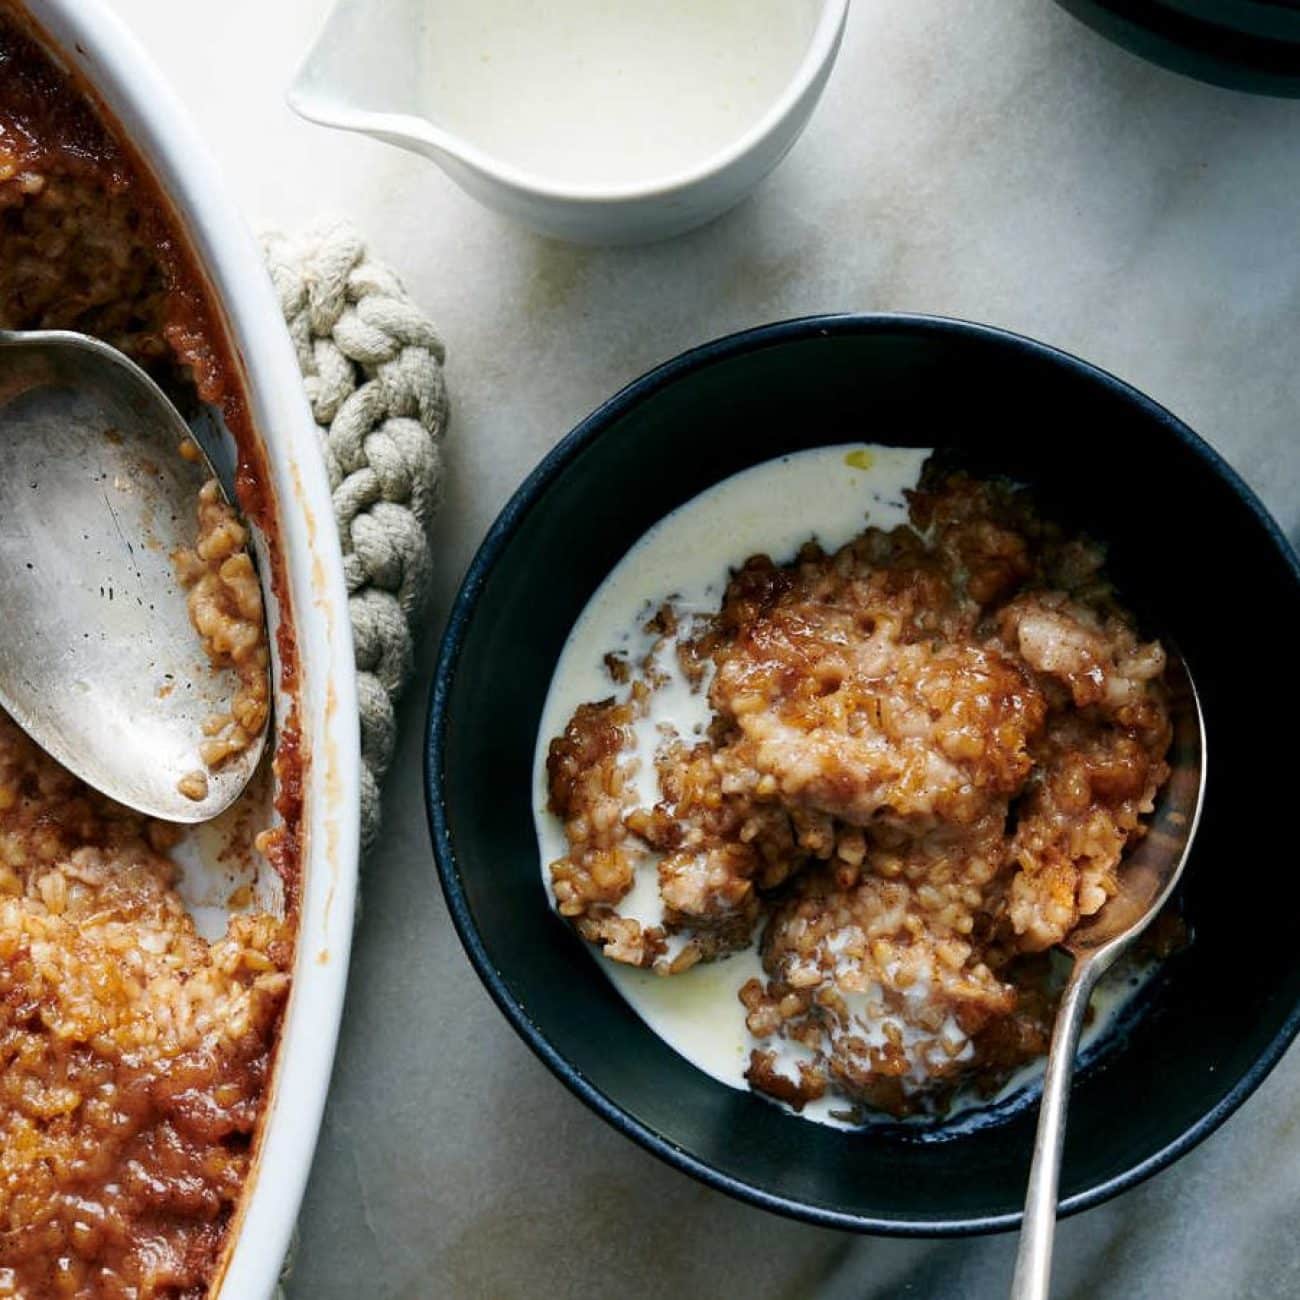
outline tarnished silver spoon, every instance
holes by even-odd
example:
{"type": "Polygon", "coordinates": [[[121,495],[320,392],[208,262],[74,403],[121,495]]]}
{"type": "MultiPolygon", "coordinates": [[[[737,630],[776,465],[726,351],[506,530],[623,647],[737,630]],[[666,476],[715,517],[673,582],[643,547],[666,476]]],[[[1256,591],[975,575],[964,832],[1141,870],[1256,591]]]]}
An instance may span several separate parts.
{"type": "Polygon", "coordinates": [[[1062,995],[1046,1065],[1041,1107],[1011,1296],[1012,1300],[1044,1300],[1049,1295],[1060,1170],[1070,1086],[1081,1029],[1095,983],[1134,942],[1170,897],[1186,865],[1199,821],[1204,794],[1206,755],[1203,718],[1194,682],[1181,657],[1170,652],[1166,671],[1173,736],[1169,758],[1171,774],[1161,793],[1148,834],[1120,866],[1119,892],[1095,915],[1076,928],[1061,947],[1075,959],[1062,995]]]}
{"type": "Polygon", "coordinates": [[[205,719],[229,710],[235,688],[234,673],[212,669],[187,613],[186,596],[173,566],[172,553],[195,542],[198,490],[218,474],[201,446],[192,460],[180,455],[185,439],[199,446],[179,412],[146,373],[113,348],[88,336],[62,331],[0,332],[0,705],[38,745],[88,784],[133,809],[171,821],[193,823],[213,818],[240,794],[256,767],[265,742],[265,727],[252,745],[207,775],[207,796],[195,799],[180,792],[182,780],[203,767],[198,751],[205,719]]]}

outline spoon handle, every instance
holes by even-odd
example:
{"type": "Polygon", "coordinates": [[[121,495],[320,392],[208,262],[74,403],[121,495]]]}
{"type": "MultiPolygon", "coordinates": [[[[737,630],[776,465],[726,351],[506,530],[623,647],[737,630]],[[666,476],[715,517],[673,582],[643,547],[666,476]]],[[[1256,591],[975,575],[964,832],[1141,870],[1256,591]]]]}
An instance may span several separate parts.
{"type": "Polygon", "coordinates": [[[1082,1025],[1093,988],[1100,973],[1097,962],[1086,958],[1075,963],[1060,1002],[1044,1078],[1041,1106],[1014,1276],[1010,1294],[1011,1300],[1047,1300],[1050,1290],[1052,1251],[1056,1221],[1060,1168],[1071,1079],[1082,1025]]]}

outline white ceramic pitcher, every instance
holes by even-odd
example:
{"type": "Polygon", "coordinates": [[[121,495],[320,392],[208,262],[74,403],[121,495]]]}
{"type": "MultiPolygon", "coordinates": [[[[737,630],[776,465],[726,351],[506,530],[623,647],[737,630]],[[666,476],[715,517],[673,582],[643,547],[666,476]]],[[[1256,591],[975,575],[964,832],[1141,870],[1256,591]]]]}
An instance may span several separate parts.
{"type": "Polygon", "coordinates": [[[652,241],[676,235],[717,217],[743,199],[781,159],[802,132],[822,92],[840,45],[850,0],[822,0],[810,41],[789,82],[754,124],[729,145],[692,168],[675,175],[629,184],[581,184],[548,180],[497,158],[440,123],[425,82],[424,53],[437,36],[438,0],[339,0],[288,93],[289,104],[303,117],[328,126],[358,131],[428,156],[468,193],[488,206],[543,233],[573,242],[610,244],[652,241]]]}

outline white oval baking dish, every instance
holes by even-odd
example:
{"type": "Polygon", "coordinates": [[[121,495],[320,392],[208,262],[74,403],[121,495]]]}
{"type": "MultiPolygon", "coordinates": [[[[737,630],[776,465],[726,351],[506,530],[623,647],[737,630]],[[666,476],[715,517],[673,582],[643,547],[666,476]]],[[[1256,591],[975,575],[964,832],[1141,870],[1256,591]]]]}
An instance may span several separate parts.
{"type": "Polygon", "coordinates": [[[327,479],[293,350],[256,244],[224,193],[215,165],[182,107],[135,40],[100,0],[26,0],[25,8],[56,60],[90,83],[173,207],[223,317],[254,430],[263,444],[273,498],[298,651],[298,704],[304,757],[300,919],[293,980],[254,1162],[211,1293],[227,1300],[256,1300],[273,1292],[308,1176],[326,1095],[343,1002],[354,913],[358,855],[359,743],[354,662],[345,583],[327,479]]]}

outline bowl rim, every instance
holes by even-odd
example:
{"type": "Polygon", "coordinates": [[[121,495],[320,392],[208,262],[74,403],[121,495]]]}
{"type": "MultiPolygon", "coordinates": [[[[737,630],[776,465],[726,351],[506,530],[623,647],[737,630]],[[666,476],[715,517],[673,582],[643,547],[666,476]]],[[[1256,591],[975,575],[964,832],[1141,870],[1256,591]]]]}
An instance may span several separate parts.
{"type": "MultiPolygon", "coordinates": [[[[438,874],[456,933],[488,993],[526,1045],[579,1100],[652,1155],[712,1188],[757,1207],[818,1226],[900,1237],[966,1236],[1012,1230],[1021,1223],[1021,1212],[934,1218],[882,1218],[853,1213],[765,1190],[704,1162],[637,1119],[582,1074],[549,1043],[493,965],[477,929],[459,869],[444,800],[448,706],[465,640],[484,587],[518,527],[572,462],[622,416],[679,379],[722,361],[782,344],[824,338],[897,332],[977,339],[1045,360],[1103,386],[1160,424],[1225,482],[1265,529],[1300,587],[1300,559],[1270,512],[1221,454],[1167,409],[1116,376],[1061,349],[1001,328],[950,317],[907,313],[841,313],[800,317],[751,328],[701,344],[659,365],[629,383],[578,424],[536,466],[502,508],[471,561],[448,616],[428,701],[424,765],[426,809],[438,874]]],[[[1092,1208],[1160,1172],[1217,1130],[1261,1084],[1300,1030],[1300,1003],[1229,1093],[1174,1140],[1133,1167],[1060,1201],[1059,1218],[1092,1208]]]]}
{"type": "MultiPolygon", "coordinates": [[[[1124,0],[1057,0],[1061,7],[1082,23],[1128,51],[1170,71],[1210,84],[1280,98],[1300,97],[1300,42],[1216,23],[1198,15],[1160,5],[1147,5],[1138,10],[1124,0]]],[[[1250,8],[1260,12],[1277,8],[1269,0],[1243,0],[1250,8]]]]}

